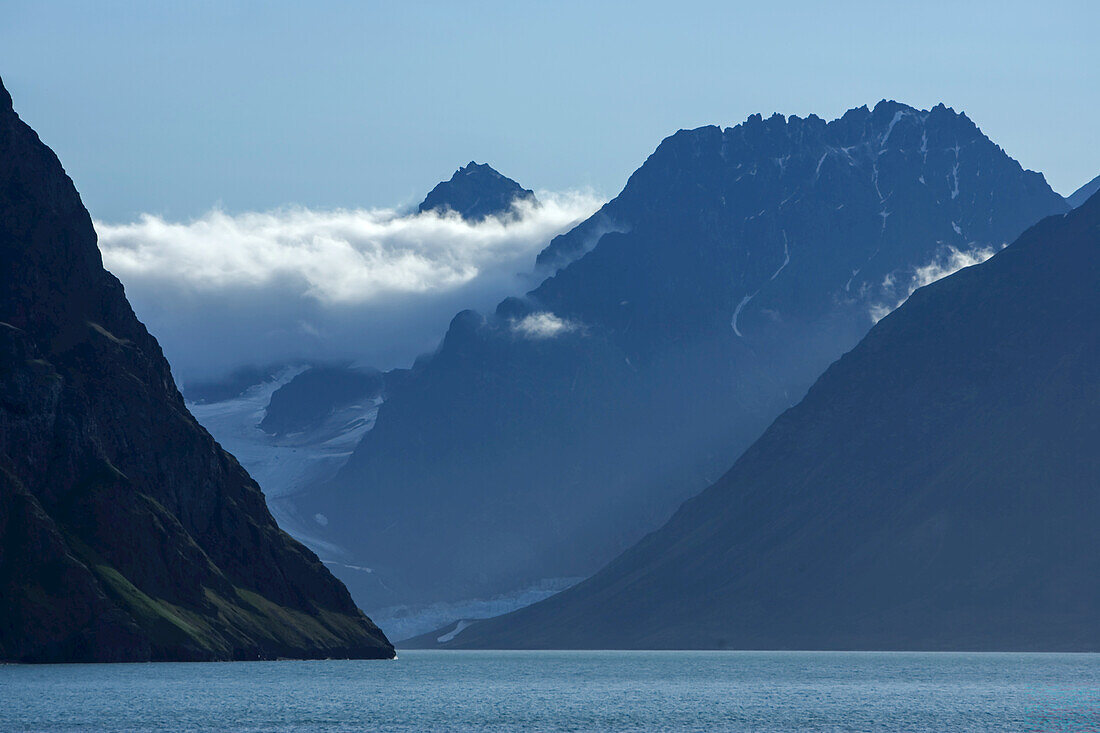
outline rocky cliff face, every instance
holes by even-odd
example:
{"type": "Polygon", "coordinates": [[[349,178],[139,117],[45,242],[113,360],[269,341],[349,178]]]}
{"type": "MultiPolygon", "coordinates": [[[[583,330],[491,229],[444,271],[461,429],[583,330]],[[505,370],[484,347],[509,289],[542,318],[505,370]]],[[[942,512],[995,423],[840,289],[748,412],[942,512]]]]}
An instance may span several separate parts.
{"type": "Polygon", "coordinates": [[[0,659],[20,661],[115,661],[341,657],[392,658],[394,649],[314,555],[279,529],[269,513],[261,491],[232,456],[224,452],[186,410],[158,344],[135,317],[116,278],[103,269],[91,220],[57,158],[15,114],[10,97],[0,86],[0,659]]]}
{"type": "MultiPolygon", "coordinates": [[[[897,305],[927,272],[947,266],[957,253],[997,250],[1042,216],[1068,209],[1039,173],[1025,171],[965,116],[941,105],[927,111],[885,101],[832,120],[755,116],[732,128],[707,127],[679,132],[664,140],[617,197],[587,221],[550,243],[538,260],[551,276],[524,298],[506,299],[493,314],[461,313],[455,318],[437,354],[420,365],[380,409],[377,422],[331,487],[301,499],[305,517],[319,511],[331,517],[326,538],[356,553],[348,563],[369,566],[391,591],[393,604],[487,597],[549,579],[588,575],[669,517],[678,504],[717,479],[778,414],[797,402],[826,366],[857,343],[881,312],[897,305]]],[[[372,592],[371,604],[387,600],[372,592]]]]}
{"type": "Polygon", "coordinates": [[[1100,198],[1099,193],[1068,215],[1046,218],[994,258],[921,289],[824,373],[800,404],[779,417],[721,480],[683,505],[671,520],[585,582],[538,605],[464,629],[449,645],[466,647],[1014,650],[1100,651],[1100,377],[1100,198]]]}

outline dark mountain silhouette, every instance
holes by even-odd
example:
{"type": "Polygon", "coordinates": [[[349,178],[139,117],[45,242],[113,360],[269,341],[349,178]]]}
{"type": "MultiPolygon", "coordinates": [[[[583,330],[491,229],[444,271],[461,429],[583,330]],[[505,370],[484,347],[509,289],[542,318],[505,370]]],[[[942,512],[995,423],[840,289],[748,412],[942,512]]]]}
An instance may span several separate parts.
{"type": "Polygon", "coordinates": [[[13,111],[10,97],[0,84],[0,410],[0,661],[113,661],[355,657],[393,657],[393,647],[313,554],[278,528],[260,490],[234,458],[223,451],[187,411],[157,342],[134,316],[118,280],[103,269],[91,219],[55,155],[13,111]]]}
{"type": "Polygon", "coordinates": [[[1100,369],[1100,194],[1073,212],[1045,219],[992,259],[921,289],[824,373],[800,404],[783,414],[718,483],[684,504],[671,520],[587,581],[540,604],[466,628],[449,645],[462,647],[855,649],[1100,650],[1100,369]]]}
{"type": "Polygon", "coordinates": [[[515,181],[502,175],[487,164],[479,164],[472,161],[467,165],[457,170],[449,181],[441,182],[432,189],[417,209],[421,213],[432,211],[443,213],[452,210],[468,221],[479,221],[491,216],[509,216],[515,203],[522,201],[538,202],[532,190],[524,189],[515,181]]]}
{"type": "Polygon", "coordinates": [[[717,479],[776,416],[796,402],[829,364],[859,341],[878,315],[896,306],[927,274],[959,252],[1000,248],[1044,215],[1068,210],[1039,173],[1023,170],[966,117],[942,105],[925,111],[886,101],[833,120],[754,116],[736,127],[683,130],[663,141],[615,199],[570,232],[554,239],[538,259],[551,276],[524,298],[505,299],[492,315],[464,312],[456,316],[437,353],[422,362],[382,406],[374,426],[333,483],[297,498],[302,516],[328,515],[324,538],[349,550],[348,563],[373,568],[373,574],[342,574],[368,608],[493,596],[547,579],[589,575],[666,520],[680,503],[717,479]]]}
{"type": "Polygon", "coordinates": [[[320,424],[337,409],[355,401],[374,397],[382,392],[384,378],[382,373],[375,370],[366,370],[339,364],[322,364],[308,368],[272,393],[265,415],[258,427],[271,434],[281,435],[309,430],[320,424]]]}
{"type": "Polygon", "coordinates": [[[1067,198],[1067,202],[1072,208],[1076,208],[1080,206],[1100,190],[1100,176],[1098,176],[1081,187],[1067,198]]]}

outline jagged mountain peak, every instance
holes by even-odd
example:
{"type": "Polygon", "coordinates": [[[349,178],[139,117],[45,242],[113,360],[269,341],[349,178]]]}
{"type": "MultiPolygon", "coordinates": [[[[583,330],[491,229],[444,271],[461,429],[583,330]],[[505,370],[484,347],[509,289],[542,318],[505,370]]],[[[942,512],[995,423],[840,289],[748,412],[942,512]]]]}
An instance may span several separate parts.
{"type": "Polygon", "coordinates": [[[721,212],[721,219],[746,221],[751,217],[775,218],[792,206],[865,205],[883,217],[886,229],[901,220],[889,221],[892,195],[919,186],[918,196],[938,205],[945,245],[965,246],[972,241],[992,241],[1003,245],[1019,232],[1022,220],[1003,230],[996,228],[994,189],[1006,181],[1058,206],[1042,174],[1026,171],[991,140],[966,115],[941,104],[927,110],[884,99],[871,108],[864,105],[828,122],[817,116],[752,115],[734,127],[709,126],[679,131],[665,139],[628,181],[622,192],[584,225],[553,240],[537,259],[548,270],[560,269],[596,246],[602,233],[655,225],[668,231],[682,226],[680,205],[721,212]]]}
{"type": "Polygon", "coordinates": [[[742,122],[730,127],[711,125],[690,129],[681,129],[662,142],[662,146],[686,145],[689,140],[703,141],[720,139],[727,143],[757,141],[778,136],[795,145],[813,143],[853,144],[886,140],[900,121],[908,120],[910,125],[921,128],[928,124],[951,125],[951,132],[966,135],[968,139],[981,132],[964,112],[959,112],[941,103],[929,110],[917,108],[902,102],[882,99],[871,108],[865,105],[850,109],[838,118],[828,121],[812,113],[804,117],[776,112],[765,118],[761,113],[753,113],[742,122]]]}
{"type": "Polygon", "coordinates": [[[324,531],[361,554],[393,590],[393,603],[426,603],[510,591],[539,580],[585,574],[616,545],[654,527],[673,501],[713,480],[773,418],[793,403],[829,363],[860,340],[881,310],[889,311],[908,296],[919,271],[952,252],[995,251],[1043,215],[1065,211],[1066,203],[1037,176],[1030,176],[958,114],[944,108],[924,111],[888,100],[829,122],[815,116],[754,115],[732,129],[711,126],[677,132],[660,143],[615,199],[586,221],[551,242],[538,259],[554,271],[526,297],[504,300],[493,313],[463,312],[453,322],[440,347],[381,408],[376,423],[333,482],[303,503],[302,513],[329,515],[367,495],[396,519],[385,537],[363,538],[339,516],[324,531]]]}
{"type": "Polygon", "coordinates": [[[485,174],[497,178],[503,178],[505,177],[488,164],[480,164],[475,161],[471,160],[468,164],[459,168],[455,175],[466,175],[485,174]]]}
{"type": "Polygon", "coordinates": [[[491,216],[505,217],[512,216],[514,204],[523,200],[538,204],[533,191],[523,188],[520,184],[498,172],[489,165],[471,161],[466,165],[459,168],[450,179],[435,186],[418,208],[418,213],[434,212],[441,213],[454,212],[467,221],[479,221],[491,216]]]}

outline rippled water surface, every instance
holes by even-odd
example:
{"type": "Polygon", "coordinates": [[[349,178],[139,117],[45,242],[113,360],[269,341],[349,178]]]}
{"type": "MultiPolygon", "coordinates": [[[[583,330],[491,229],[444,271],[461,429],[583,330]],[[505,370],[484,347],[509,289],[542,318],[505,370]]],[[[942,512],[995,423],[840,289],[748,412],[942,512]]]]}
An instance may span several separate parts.
{"type": "Polygon", "coordinates": [[[388,662],[339,661],[195,664],[0,666],[0,730],[191,730],[196,731],[347,730],[411,731],[418,730],[923,731],[1100,730],[1100,655],[739,652],[493,652],[421,651],[400,653],[400,660],[388,662]]]}

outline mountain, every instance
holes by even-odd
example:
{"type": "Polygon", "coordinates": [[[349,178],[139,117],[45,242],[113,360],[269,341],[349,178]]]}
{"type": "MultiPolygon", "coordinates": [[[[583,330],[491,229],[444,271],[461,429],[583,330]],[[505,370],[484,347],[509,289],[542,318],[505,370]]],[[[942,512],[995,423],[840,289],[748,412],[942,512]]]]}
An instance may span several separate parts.
{"type": "Polygon", "coordinates": [[[373,399],[381,394],[383,389],[383,374],[375,370],[362,370],[347,365],[321,364],[307,369],[273,392],[259,427],[267,433],[278,435],[302,432],[317,428],[336,411],[352,403],[373,399]]]}
{"type": "Polygon", "coordinates": [[[1073,208],[1077,208],[1094,195],[1098,191],[1100,191],[1100,176],[1097,176],[1066,198],[1067,203],[1073,208]]]}
{"type": "Polygon", "coordinates": [[[10,96],[0,83],[0,381],[0,660],[35,662],[248,659],[265,658],[393,658],[393,647],[313,554],[276,526],[258,486],[188,413],[158,344],[134,315],[118,280],[103,268],[90,216],[57,158],[15,114],[10,96]]]}
{"type": "Polygon", "coordinates": [[[784,413],[717,483],[683,505],[669,522],[585,582],[540,604],[463,629],[449,645],[469,647],[1003,650],[1100,651],[1100,393],[1100,194],[1073,212],[1045,219],[992,259],[921,289],[823,374],[799,405],[784,413]]]}
{"type": "Polygon", "coordinates": [[[456,316],[436,353],[418,364],[380,408],[376,422],[335,479],[296,496],[299,515],[327,517],[317,536],[346,550],[340,561],[372,572],[335,570],[373,615],[414,614],[421,608],[521,593],[526,588],[588,576],[667,519],[679,504],[717,479],[780,413],[795,403],[828,365],[858,342],[875,321],[929,277],[992,253],[1044,216],[1069,208],[1038,173],[1025,171],[965,116],[941,105],[927,111],[885,101],[852,110],[837,120],[755,115],[733,128],[708,127],[681,131],[664,140],[615,198],[589,219],[550,242],[538,259],[548,278],[523,298],[508,298],[490,315],[466,311],[456,316]]]}
{"type": "Polygon", "coordinates": [[[479,164],[472,161],[467,165],[457,170],[449,181],[441,182],[432,189],[418,208],[419,214],[431,211],[442,213],[452,211],[469,221],[480,221],[491,216],[509,216],[513,206],[522,201],[538,204],[533,191],[523,188],[515,181],[502,175],[487,164],[479,164]]]}

